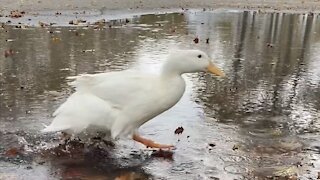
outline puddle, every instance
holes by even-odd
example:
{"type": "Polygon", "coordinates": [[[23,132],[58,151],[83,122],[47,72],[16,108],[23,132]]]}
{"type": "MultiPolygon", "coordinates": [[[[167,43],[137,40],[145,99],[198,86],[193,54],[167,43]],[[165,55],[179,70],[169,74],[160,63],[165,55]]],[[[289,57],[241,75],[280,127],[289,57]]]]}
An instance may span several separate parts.
{"type": "Polygon", "coordinates": [[[208,11],[202,12],[189,11],[185,12],[135,16],[128,19],[108,21],[107,25],[98,26],[64,26],[70,19],[63,21],[62,26],[48,27],[32,27],[22,28],[5,24],[0,29],[0,170],[0,179],[21,179],[21,177],[47,179],[184,179],[230,179],[261,178],[294,176],[315,179],[320,168],[319,134],[320,85],[319,61],[320,39],[318,35],[320,31],[319,17],[300,14],[243,12],[231,11],[208,11]],[[59,134],[43,135],[39,131],[52,120],[51,113],[73,92],[67,83],[66,77],[84,73],[94,73],[132,68],[147,71],[158,71],[168,52],[176,47],[183,48],[198,48],[208,53],[227,74],[226,79],[220,80],[203,73],[185,75],[187,83],[187,90],[181,101],[175,107],[142,126],[140,130],[147,137],[163,143],[173,143],[178,148],[171,154],[154,153],[129,140],[121,140],[111,147],[100,143],[91,145],[78,143],[70,144],[71,148],[59,146],[59,134]],[[176,127],[183,127],[183,134],[175,134],[176,127]],[[200,40],[195,44],[195,38],[200,40]]]}

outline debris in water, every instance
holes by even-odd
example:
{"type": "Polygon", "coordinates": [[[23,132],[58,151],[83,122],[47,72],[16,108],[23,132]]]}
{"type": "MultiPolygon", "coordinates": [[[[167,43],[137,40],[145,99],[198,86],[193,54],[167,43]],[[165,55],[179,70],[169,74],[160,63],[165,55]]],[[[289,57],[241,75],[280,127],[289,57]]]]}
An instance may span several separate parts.
{"type": "Polygon", "coordinates": [[[78,19],[80,20],[73,20],[69,21],[69,24],[72,25],[79,25],[81,22],[82,24],[88,22],[85,20],[78,19]]]}
{"type": "Polygon", "coordinates": [[[176,134],[182,134],[184,130],[185,129],[181,126],[182,127],[178,127],[174,132],[176,134]]]}
{"type": "Polygon", "coordinates": [[[77,25],[78,24],[77,21],[72,20],[68,22],[70,23],[68,24],[73,25],[77,25]]]}
{"type": "Polygon", "coordinates": [[[14,18],[18,18],[22,17],[25,13],[26,12],[22,11],[21,12],[17,10],[13,10],[15,11],[11,11],[9,17],[14,18]]]}
{"type": "Polygon", "coordinates": [[[199,38],[197,37],[193,40],[195,42],[193,43],[197,43],[195,44],[199,43],[199,38]]]}
{"type": "Polygon", "coordinates": [[[291,167],[277,167],[273,173],[274,176],[283,177],[288,177],[288,179],[296,179],[296,176],[298,172],[298,168],[293,166],[291,167]]]}
{"type": "MultiPolygon", "coordinates": [[[[114,180],[126,180],[141,179],[148,179],[141,174],[134,172],[129,172],[124,174],[123,174],[116,177],[115,178],[114,180]]],[[[102,178],[100,179],[104,179],[106,178],[102,178]]]]}
{"type": "Polygon", "coordinates": [[[319,170],[317,179],[320,179],[320,172],[319,170]]]}
{"type": "Polygon", "coordinates": [[[156,157],[160,157],[165,159],[169,159],[172,160],[173,158],[173,152],[171,151],[166,151],[159,149],[161,150],[155,151],[151,154],[151,156],[156,157]]]}
{"type": "Polygon", "coordinates": [[[125,22],[128,23],[131,21],[129,19],[125,19],[125,22]]]}
{"type": "Polygon", "coordinates": [[[47,27],[51,25],[48,24],[40,21],[38,22],[40,26],[41,27],[47,27]]]}
{"type": "Polygon", "coordinates": [[[81,52],[95,52],[95,49],[89,49],[88,50],[84,50],[81,52]]]}
{"type": "Polygon", "coordinates": [[[52,40],[54,42],[59,42],[60,40],[61,39],[57,37],[53,37],[52,40]]]}
{"type": "Polygon", "coordinates": [[[26,29],[28,27],[24,25],[18,25],[16,26],[15,27],[15,28],[22,29],[26,29]]]}
{"type": "Polygon", "coordinates": [[[12,148],[6,151],[5,154],[7,156],[14,157],[18,155],[19,155],[21,150],[17,149],[19,148],[13,147],[15,148],[12,148]]]}
{"type": "Polygon", "coordinates": [[[214,143],[209,143],[210,148],[211,147],[215,147],[217,145],[214,143]]]}
{"type": "Polygon", "coordinates": [[[268,43],[267,42],[267,47],[273,48],[272,47],[274,46],[272,44],[268,43]]]}
{"type": "Polygon", "coordinates": [[[11,49],[7,49],[9,50],[5,50],[4,55],[6,58],[10,56],[14,55],[14,51],[11,49]]]}
{"type": "Polygon", "coordinates": [[[232,148],[233,151],[234,149],[234,151],[239,149],[240,147],[240,145],[239,144],[235,144],[232,148]]]}
{"type": "Polygon", "coordinates": [[[207,38],[206,41],[207,44],[209,44],[209,38],[207,38]]]}
{"type": "Polygon", "coordinates": [[[99,20],[95,22],[94,21],[94,25],[103,25],[107,22],[106,21],[105,19],[101,19],[99,20]]]}

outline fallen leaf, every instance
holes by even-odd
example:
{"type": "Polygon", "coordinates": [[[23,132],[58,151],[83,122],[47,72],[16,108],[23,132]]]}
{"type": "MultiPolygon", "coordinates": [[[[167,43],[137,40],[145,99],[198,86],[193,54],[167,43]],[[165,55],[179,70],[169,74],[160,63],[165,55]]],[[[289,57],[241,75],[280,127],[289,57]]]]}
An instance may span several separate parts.
{"type": "Polygon", "coordinates": [[[107,22],[106,21],[105,19],[101,19],[97,21],[93,24],[96,25],[103,25],[107,22]]]}
{"type": "Polygon", "coordinates": [[[161,150],[155,151],[151,154],[151,156],[156,157],[160,157],[165,159],[169,159],[172,160],[173,158],[173,152],[171,151],[166,151],[159,149],[161,150]]]}
{"type": "Polygon", "coordinates": [[[195,44],[199,43],[199,38],[197,37],[193,40],[195,42],[193,43],[197,43],[195,44]]]}
{"type": "Polygon", "coordinates": [[[41,22],[42,21],[37,22],[39,23],[40,27],[46,27],[51,26],[49,24],[41,22]]]}
{"type": "Polygon", "coordinates": [[[232,148],[233,151],[234,149],[234,151],[239,149],[240,145],[239,144],[235,144],[232,148]]]}
{"type": "Polygon", "coordinates": [[[10,157],[17,156],[19,153],[20,155],[20,150],[18,148],[14,147],[15,148],[12,148],[6,151],[5,154],[7,156],[12,156],[10,157]]]}
{"type": "Polygon", "coordinates": [[[70,23],[68,24],[73,25],[78,25],[80,23],[76,20],[72,20],[68,22],[70,23]]]}
{"type": "Polygon", "coordinates": [[[4,55],[6,58],[10,56],[14,55],[14,51],[11,49],[7,49],[9,50],[5,50],[4,55]]]}
{"type": "Polygon", "coordinates": [[[181,126],[182,127],[178,127],[174,132],[176,134],[182,134],[184,130],[185,129],[181,126]]]}
{"type": "Polygon", "coordinates": [[[9,17],[14,18],[18,18],[22,17],[25,13],[26,12],[22,11],[21,12],[17,10],[13,10],[15,11],[11,11],[9,17]]]}
{"type": "Polygon", "coordinates": [[[59,42],[61,39],[57,37],[53,37],[52,40],[54,42],[59,42]]]}
{"type": "Polygon", "coordinates": [[[267,47],[273,48],[272,47],[274,46],[272,44],[268,43],[267,42],[267,47]]]}
{"type": "Polygon", "coordinates": [[[295,177],[298,172],[298,168],[293,166],[291,167],[287,167],[283,166],[285,167],[277,167],[273,173],[274,176],[286,177],[290,177],[290,179],[292,179],[291,177],[295,177]]]}
{"type": "MultiPolygon", "coordinates": [[[[125,172],[125,174],[120,175],[114,178],[116,179],[113,180],[127,180],[142,179],[146,179],[144,176],[138,173],[132,172],[125,172]]],[[[104,177],[103,179],[105,179],[104,177]]]]}

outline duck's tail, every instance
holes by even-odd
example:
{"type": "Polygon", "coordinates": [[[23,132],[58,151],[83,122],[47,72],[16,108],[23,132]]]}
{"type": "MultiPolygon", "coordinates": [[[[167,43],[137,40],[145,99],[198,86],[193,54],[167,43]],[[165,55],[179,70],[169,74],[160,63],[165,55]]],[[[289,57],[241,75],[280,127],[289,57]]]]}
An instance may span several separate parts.
{"type": "Polygon", "coordinates": [[[71,126],[58,126],[48,125],[50,126],[44,125],[46,127],[40,131],[43,133],[55,132],[62,131],[63,131],[71,128],[69,127],[71,126]]]}

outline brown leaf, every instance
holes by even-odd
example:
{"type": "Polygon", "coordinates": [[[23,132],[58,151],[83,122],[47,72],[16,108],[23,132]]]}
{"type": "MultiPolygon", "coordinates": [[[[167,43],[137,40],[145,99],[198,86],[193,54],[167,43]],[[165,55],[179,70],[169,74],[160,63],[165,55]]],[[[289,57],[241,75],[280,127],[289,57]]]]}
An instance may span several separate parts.
{"type": "Polygon", "coordinates": [[[23,11],[19,12],[21,11],[15,10],[13,11],[11,11],[9,17],[14,18],[19,18],[23,16],[24,13],[25,15],[25,12],[23,11]]]}
{"type": "Polygon", "coordinates": [[[267,42],[267,47],[273,48],[272,47],[274,46],[272,44],[268,43],[267,42]]]}
{"type": "Polygon", "coordinates": [[[182,127],[178,127],[175,131],[174,133],[177,134],[182,134],[184,130],[185,129],[181,126],[182,127]]]}
{"type": "Polygon", "coordinates": [[[14,51],[11,49],[7,49],[6,51],[5,49],[4,55],[6,58],[10,56],[14,55],[14,51]]]}
{"type": "Polygon", "coordinates": [[[53,37],[52,40],[52,41],[58,43],[56,42],[60,42],[61,39],[57,37],[53,37]]]}
{"type": "Polygon", "coordinates": [[[38,22],[40,26],[41,27],[47,27],[51,25],[48,24],[40,21],[38,22]]]}
{"type": "Polygon", "coordinates": [[[12,156],[10,157],[14,156],[18,156],[16,155],[20,154],[20,150],[18,148],[14,147],[15,148],[12,148],[6,151],[5,154],[7,156],[12,156]]]}
{"type": "Polygon", "coordinates": [[[195,44],[199,43],[199,38],[197,37],[193,40],[195,42],[193,43],[197,43],[195,44]]]}
{"type": "Polygon", "coordinates": [[[240,147],[240,145],[239,144],[235,144],[232,148],[233,151],[234,149],[234,151],[239,149],[240,147]]]}
{"type": "Polygon", "coordinates": [[[93,24],[96,25],[103,25],[107,22],[106,21],[105,19],[102,19],[97,21],[93,24]]]}
{"type": "Polygon", "coordinates": [[[151,154],[151,156],[156,157],[160,157],[166,159],[172,160],[173,158],[173,152],[171,151],[166,151],[159,149],[161,150],[155,151],[151,154]]]}

